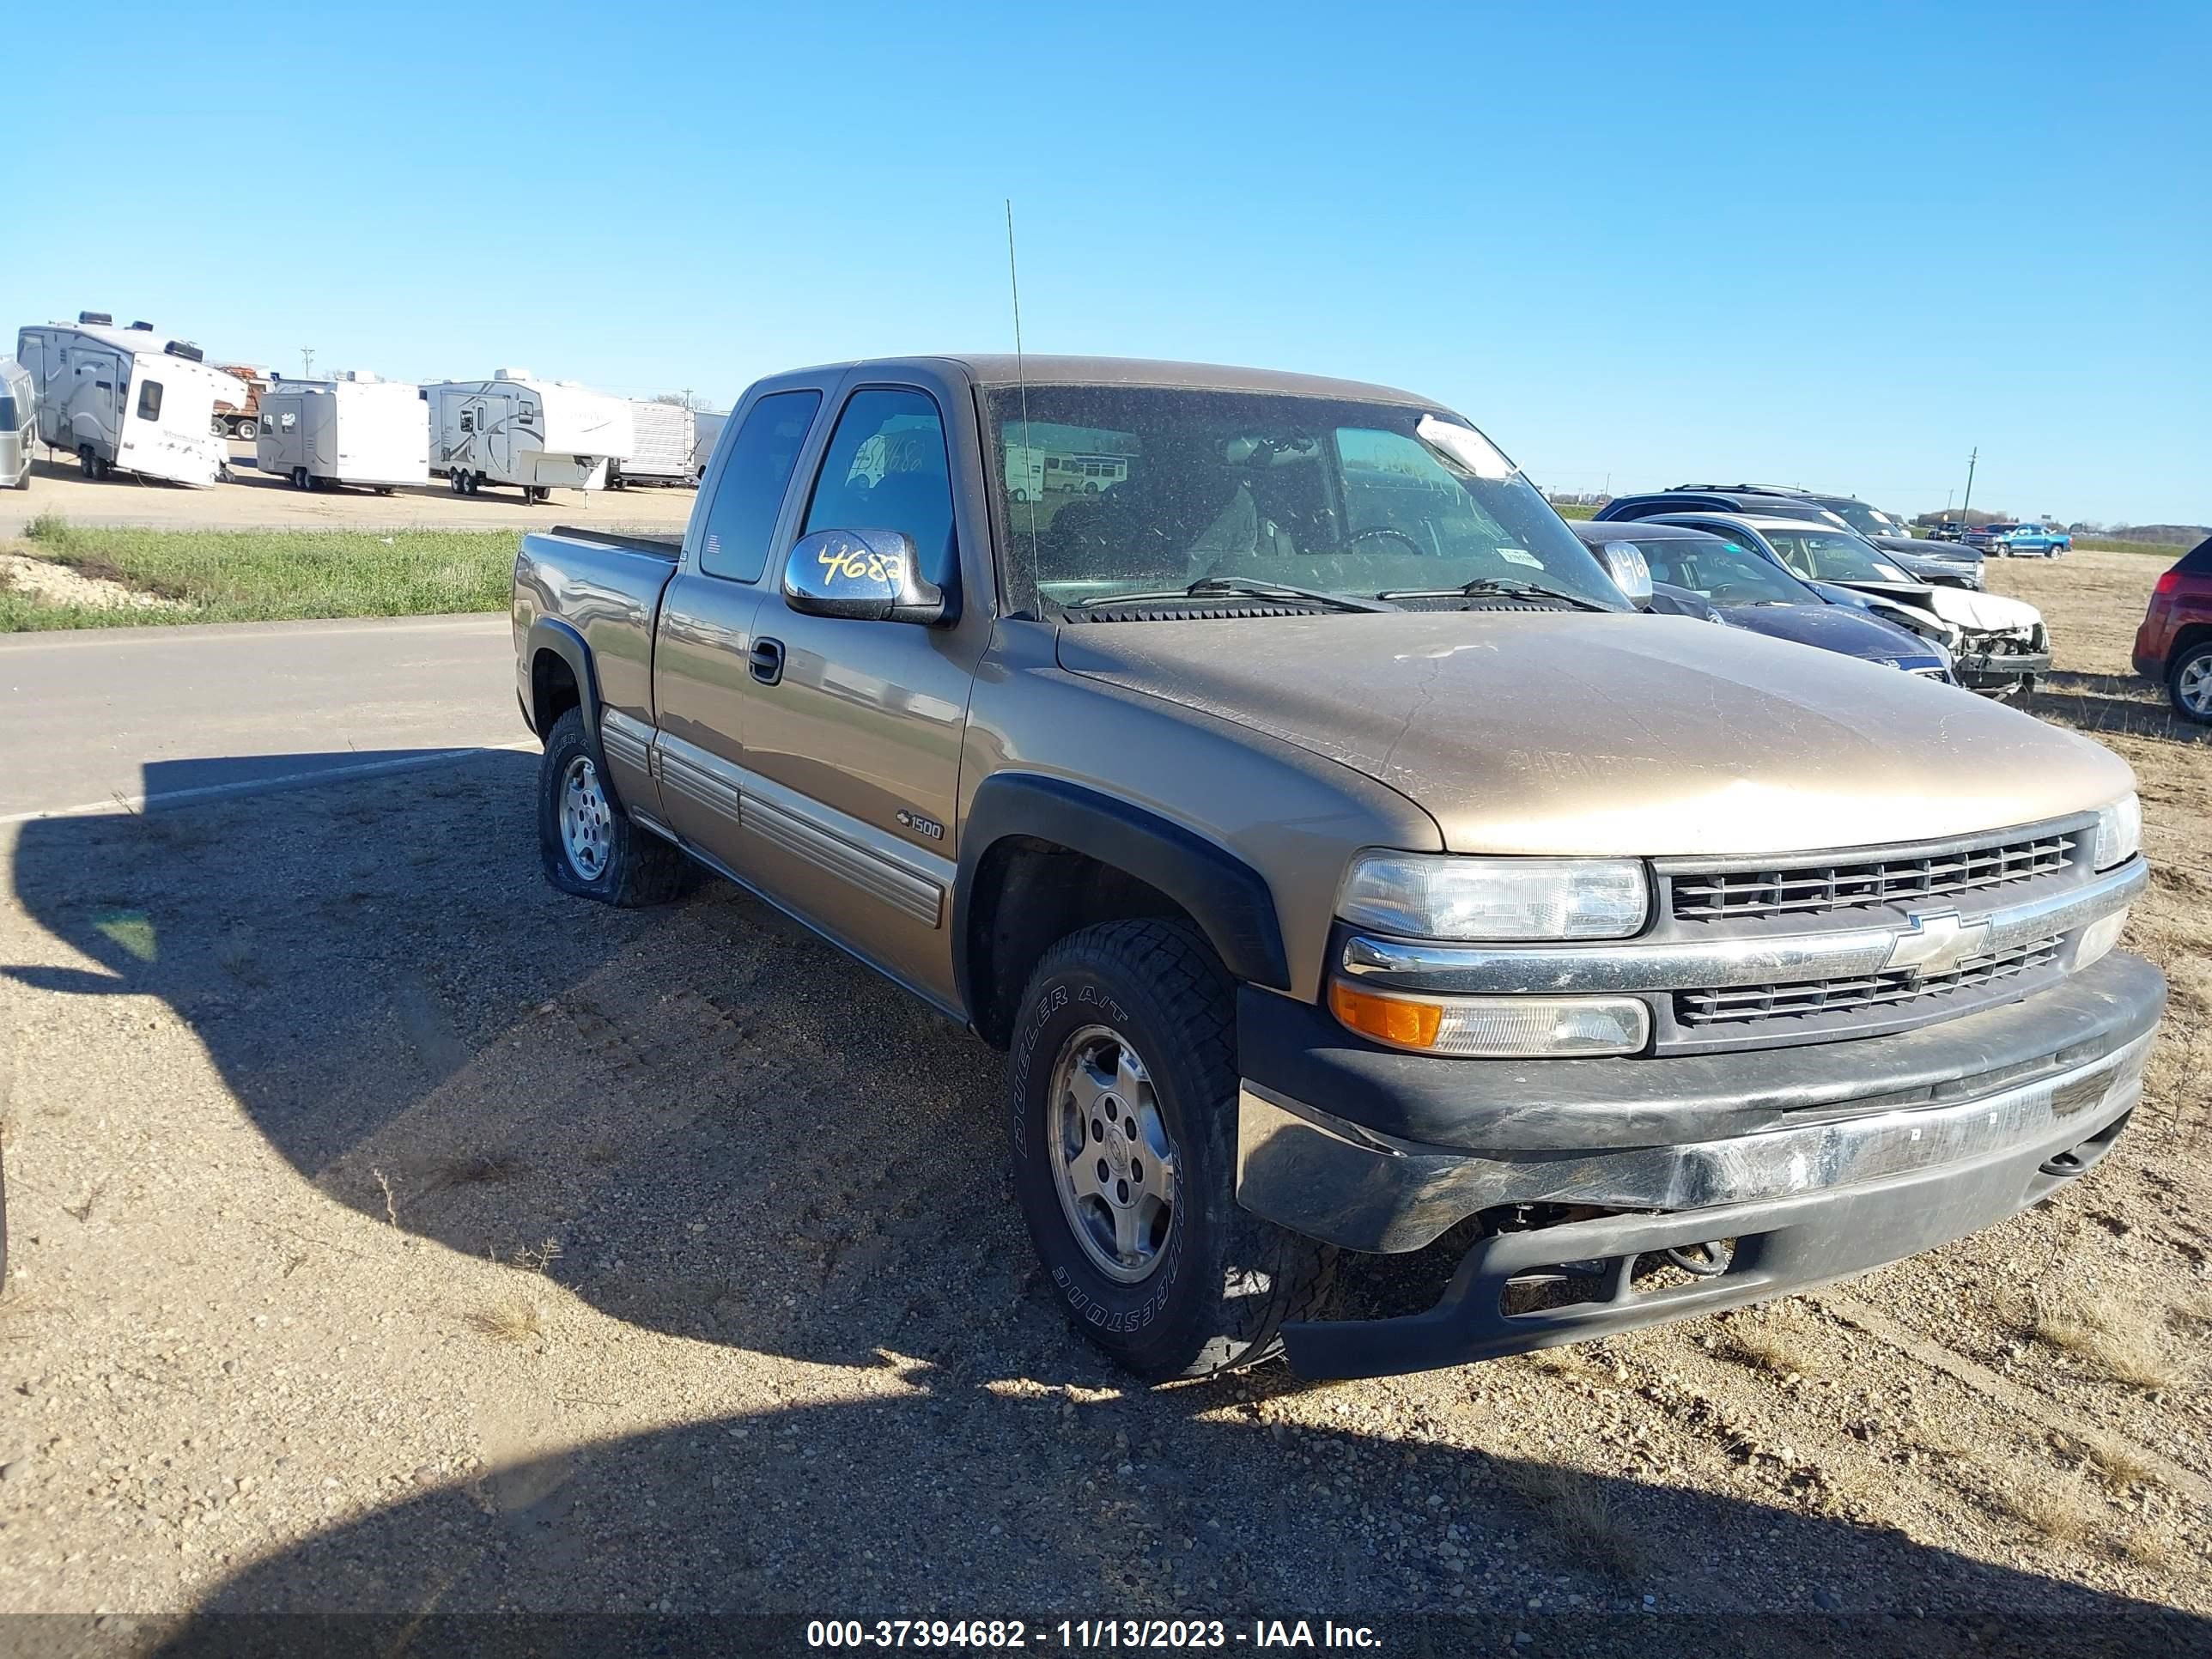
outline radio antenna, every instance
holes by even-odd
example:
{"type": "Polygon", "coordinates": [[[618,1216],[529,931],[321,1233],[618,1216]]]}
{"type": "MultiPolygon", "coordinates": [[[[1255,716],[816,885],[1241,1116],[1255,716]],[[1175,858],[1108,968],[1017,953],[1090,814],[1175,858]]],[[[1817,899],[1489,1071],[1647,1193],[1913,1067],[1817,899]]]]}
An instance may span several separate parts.
{"type": "Polygon", "coordinates": [[[1031,446],[1019,302],[1013,214],[1011,198],[1006,198],[1006,209],[1010,279],[1018,382],[1022,420],[1021,475],[1031,549],[1031,578],[1034,581],[1037,547],[1036,509],[1043,483],[1041,466],[1033,484],[1029,475],[1034,453],[1031,446]]]}

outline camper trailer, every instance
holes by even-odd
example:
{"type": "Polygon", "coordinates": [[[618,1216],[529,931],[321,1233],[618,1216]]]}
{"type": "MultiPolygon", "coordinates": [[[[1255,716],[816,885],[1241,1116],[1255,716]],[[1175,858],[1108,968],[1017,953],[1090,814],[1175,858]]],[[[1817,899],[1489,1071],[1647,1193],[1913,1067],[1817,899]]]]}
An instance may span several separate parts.
{"type": "Polygon", "coordinates": [[[17,489],[29,489],[33,452],[37,438],[35,392],[30,374],[14,358],[0,356],[0,485],[11,485],[17,489]]]}
{"type": "Polygon", "coordinates": [[[356,373],[329,380],[273,380],[260,393],[256,462],[262,471],[286,477],[297,489],[351,485],[372,488],[386,495],[399,485],[428,483],[428,410],[415,385],[382,381],[374,375],[356,373]]]}
{"type": "Polygon", "coordinates": [[[693,414],[694,436],[691,460],[691,479],[695,485],[702,482],[728,417],[728,412],[700,410],[693,414]]]}
{"type": "Polygon", "coordinates": [[[446,476],[455,493],[474,493],[488,483],[520,486],[526,501],[544,501],[554,486],[592,490],[605,488],[611,463],[628,459],[634,451],[631,407],[623,400],[586,391],[573,382],[541,382],[522,369],[501,369],[489,380],[444,382],[424,386],[421,394],[429,405],[430,471],[446,476]]]}
{"type": "Polygon", "coordinates": [[[77,323],[26,326],[19,331],[17,355],[33,381],[40,441],[76,455],[88,477],[104,477],[114,470],[192,486],[209,486],[228,475],[225,446],[210,430],[218,401],[241,408],[249,394],[243,383],[204,364],[198,347],[162,334],[143,322],[118,329],[106,313],[82,313],[77,323]]]}
{"type": "Polygon", "coordinates": [[[633,423],[633,453],[614,463],[610,471],[610,483],[617,488],[635,483],[678,485],[694,482],[691,459],[695,439],[693,414],[681,404],[647,400],[628,400],[633,423]]]}

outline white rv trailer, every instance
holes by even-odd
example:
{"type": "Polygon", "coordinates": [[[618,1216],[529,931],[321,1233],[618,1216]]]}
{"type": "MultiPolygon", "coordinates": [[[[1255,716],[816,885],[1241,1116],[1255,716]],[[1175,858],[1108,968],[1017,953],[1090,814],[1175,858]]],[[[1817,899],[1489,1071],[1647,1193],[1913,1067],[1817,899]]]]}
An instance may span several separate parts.
{"type": "Polygon", "coordinates": [[[300,380],[277,376],[262,391],[258,414],[257,464],[262,471],[287,477],[296,489],[357,484],[389,495],[400,485],[428,483],[428,408],[413,384],[386,382],[371,374],[352,374],[328,380],[300,380]]]}
{"type": "Polygon", "coordinates": [[[11,484],[19,490],[29,489],[33,450],[37,439],[35,386],[28,372],[13,358],[0,356],[0,484],[11,484]]]}
{"type": "Polygon", "coordinates": [[[632,483],[684,484],[694,481],[691,459],[695,439],[692,412],[681,405],[647,400],[628,400],[633,422],[633,453],[618,460],[610,468],[610,483],[616,488],[632,483]]]}
{"type": "Polygon", "coordinates": [[[694,440],[691,459],[691,479],[695,485],[702,481],[728,416],[728,411],[694,411],[694,440]]]}
{"type": "Polygon", "coordinates": [[[623,400],[586,391],[574,382],[538,381],[522,369],[500,369],[490,380],[438,382],[420,388],[429,406],[430,470],[447,476],[455,493],[474,493],[487,483],[519,485],[527,501],[544,501],[554,486],[596,490],[605,487],[611,463],[629,459],[634,446],[631,410],[623,400]]]}
{"type": "Polygon", "coordinates": [[[112,469],[192,486],[210,486],[227,475],[227,451],[210,429],[218,401],[242,407],[248,390],[241,382],[204,364],[198,348],[139,323],[118,329],[105,313],[84,313],[76,323],[27,326],[19,331],[17,356],[33,379],[38,402],[40,438],[51,447],[73,453],[88,476],[104,478],[112,469]]]}

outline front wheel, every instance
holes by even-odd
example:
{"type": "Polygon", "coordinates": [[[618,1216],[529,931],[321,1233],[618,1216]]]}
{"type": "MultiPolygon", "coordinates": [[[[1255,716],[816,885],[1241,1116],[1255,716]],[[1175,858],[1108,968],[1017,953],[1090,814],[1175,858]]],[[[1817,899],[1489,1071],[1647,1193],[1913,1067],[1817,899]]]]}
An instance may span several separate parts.
{"type": "Polygon", "coordinates": [[[2172,706],[2183,717],[2199,723],[2212,723],[2212,641],[2206,641],[2193,647],[2175,659],[2169,674],[2169,690],[2172,706]]]}
{"type": "Polygon", "coordinates": [[[613,793],[599,746],[586,730],[580,708],[563,713],[547,735],[539,771],[538,817],[543,870],[550,884],[563,891],[623,908],[641,908],[673,900],[695,883],[699,869],[682,850],[631,821],[613,793]]]}
{"type": "Polygon", "coordinates": [[[1059,942],[1037,967],[1022,1001],[1011,1073],[1016,1188],[1038,1256],[1064,1310],[1079,1332],[1127,1369],[1150,1381],[1200,1376],[1267,1359],[1278,1352],[1280,1325],[1314,1310],[1327,1288],[1335,1254],[1328,1246],[1269,1224],[1237,1205],[1233,1192],[1237,1097],[1233,985],[1202,937],[1180,922],[1128,920],[1085,928],[1059,942]]]}

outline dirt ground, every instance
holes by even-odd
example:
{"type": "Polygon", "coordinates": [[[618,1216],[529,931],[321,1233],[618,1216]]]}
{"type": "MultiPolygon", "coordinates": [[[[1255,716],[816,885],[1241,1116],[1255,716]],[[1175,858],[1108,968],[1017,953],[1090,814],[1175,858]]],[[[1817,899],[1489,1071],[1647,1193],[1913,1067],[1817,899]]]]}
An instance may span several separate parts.
{"type": "Polygon", "coordinates": [[[1830,1629],[1843,1647],[1988,1651],[2040,1629],[2040,1651],[2076,1651],[2134,1616],[2164,1622],[2112,1648],[2179,1652],[2212,1645],[2212,1170],[2206,1139],[2212,988],[2212,732],[2180,726],[2127,672],[2128,641],[2158,566],[2125,555],[2080,554],[2050,564],[1993,564],[1994,585],[2045,607],[2063,666],[2040,709],[2112,743],[2139,770],[2156,874],[2128,940],[2164,963],[2175,993],[2143,1107],[2114,1155],[2053,1203],[1930,1255],[1779,1304],[1538,1357],[1369,1383],[1307,1386],[1279,1370],[1151,1394],[1128,1388],[1068,1333],[1037,1279],[1007,1185],[999,1060],[796,927],[719,884],[672,909],[623,914],[557,896],[535,868],[530,755],[491,753],[456,766],[201,807],[19,825],[0,884],[0,1065],[16,1278],[0,1309],[0,1611],[105,1614],[84,1644],[141,1649],[229,1611],[732,1613],[1013,1619],[1465,1612],[1491,1651],[1619,1651],[1830,1629]]]}
{"type": "Polygon", "coordinates": [[[683,528],[696,492],[688,488],[638,487],[613,491],[555,490],[548,502],[526,506],[516,489],[491,488],[474,496],[455,496],[442,480],[385,496],[359,488],[302,492],[252,467],[252,447],[233,444],[233,482],[199,490],[116,475],[102,482],[88,481],[72,461],[36,460],[28,491],[0,490],[0,537],[14,535],[41,514],[53,514],[75,525],[211,530],[418,528],[491,530],[543,526],[574,520],[601,521],[630,529],[683,528]]]}

